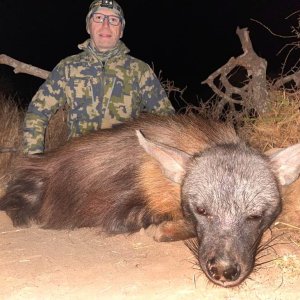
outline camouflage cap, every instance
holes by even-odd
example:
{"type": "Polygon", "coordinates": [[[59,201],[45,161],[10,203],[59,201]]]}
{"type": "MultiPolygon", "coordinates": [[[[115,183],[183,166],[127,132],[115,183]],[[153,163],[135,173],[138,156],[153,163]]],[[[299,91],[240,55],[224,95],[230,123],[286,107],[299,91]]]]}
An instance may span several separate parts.
{"type": "Polygon", "coordinates": [[[86,28],[89,33],[89,28],[88,30],[89,25],[89,21],[93,13],[100,10],[102,8],[110,9],[111,10],[122,19],[122,24],[123,30],[125,25],[125,20],[123,11],[121,7],[116,1],[112,0],[94,0],[90,5],[88,15],[87,13],[86,20],[86,28]]]}

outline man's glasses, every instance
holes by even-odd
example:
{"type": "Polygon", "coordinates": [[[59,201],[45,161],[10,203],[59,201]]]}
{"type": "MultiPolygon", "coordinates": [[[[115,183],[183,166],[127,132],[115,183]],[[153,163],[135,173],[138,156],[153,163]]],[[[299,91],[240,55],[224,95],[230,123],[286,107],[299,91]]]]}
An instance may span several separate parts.
{"type": "Polygon", "coordinates": [[[99,13],[94,13],[92,16],[93,21],[97,23],[102,23],[106,20],[104,19],[108,19],[109,24],[114,26],[118,26],[120,24],[121,20],[121,18],[117,16],[111,15],[106,15],[99,13]]]}

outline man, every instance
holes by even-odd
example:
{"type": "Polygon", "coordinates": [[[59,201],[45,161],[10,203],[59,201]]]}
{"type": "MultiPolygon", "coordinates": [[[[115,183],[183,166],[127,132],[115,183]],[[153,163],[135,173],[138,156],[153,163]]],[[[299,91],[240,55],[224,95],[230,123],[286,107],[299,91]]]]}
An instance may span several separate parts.
{"type": "Polygon", "coordinates": [[[175,111],[158,79],[148,65],[142,61],[128,55],[129,50],[120,39],[123,35],[125,23],[123,11],[116,1],[110,0],[98,0],[91,3],[86,19],[86,27],[90,38],[79,46],[82,52],[64,59],[55,67],[47,79],[37,92],[30,103],[25,117],[24,128],[24,154],[31,154],[42,153],[44,149],[44,142],[45,130],[52,115],[61,107],[67,104],[68,108],[68,138],[75,137],[99,129],[109,128],[128,119],[137,117],[142,111],[160,114],[171,114],[175,111]]]}

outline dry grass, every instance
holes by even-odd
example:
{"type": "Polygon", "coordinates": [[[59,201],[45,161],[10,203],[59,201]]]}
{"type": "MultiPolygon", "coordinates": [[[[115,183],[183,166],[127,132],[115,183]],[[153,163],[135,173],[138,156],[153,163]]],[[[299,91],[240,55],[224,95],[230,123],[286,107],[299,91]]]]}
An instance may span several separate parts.
{"type": "MultiPolygon", "coordinates": [[[[13,98],[4,96],[0,94],[0,126],[1,130],[0,139],[0,196],[4,193],[7,182],[9,178],[10,169],[18,156],[22,155],[22,129],[25,112],[21,110],[13,98]]],[[[67,138],[66,113],[64,109],[60,109],[53,117],[46,132],[45,144],[46,150],[53,149],[66,142],[67,138]]]]}
{"type": "Polygon", "coordinates": [[[0,195],[3,193],[7,182],[9,178],[9,169],[13,161],[19,153],[18,151],[21,143],[21,129],[23,121],[24,112],[19,109],[14,99],[12,98],[8,98],[0,94],[0,126],[1,130],[0,139],[0,195]]]}
{"type": "Polygon", "coordinates": [[[293,93],[285,91],[270,91],[270,97],[269,110],[256,118],[248,118],[244,119],[244,126],[239,129],[240,134],[254,146],[264,151],[274,148],[286,147],[300,142],[300,91],[293,92],[293,93]]]}

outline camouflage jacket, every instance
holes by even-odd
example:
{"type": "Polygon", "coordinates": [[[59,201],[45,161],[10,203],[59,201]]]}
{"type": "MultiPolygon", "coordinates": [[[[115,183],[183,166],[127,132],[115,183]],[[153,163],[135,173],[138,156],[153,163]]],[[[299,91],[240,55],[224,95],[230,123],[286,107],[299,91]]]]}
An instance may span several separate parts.
{"type": "Polygon", "coordinates": [[[45,130],[52,115],[62,106],[67,104],[68,110],[67,122],[69,133],[69,138],[81,135],[87,132],[99,129],[108,128],[127,119],[136,117],[143,111],[160,114],[171,114],[175,111],[158,79],[148,64],[129,55],[129,50],[120,40],[117,54],[107,59],[105,64],[101,61],[87,39],[81,46],[82,52],[62,60],[53,70],[34,96],[28,108],[24,121],[23,152],[31,154],[44,152],[44,144],[45,130]]]}

